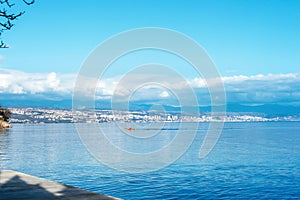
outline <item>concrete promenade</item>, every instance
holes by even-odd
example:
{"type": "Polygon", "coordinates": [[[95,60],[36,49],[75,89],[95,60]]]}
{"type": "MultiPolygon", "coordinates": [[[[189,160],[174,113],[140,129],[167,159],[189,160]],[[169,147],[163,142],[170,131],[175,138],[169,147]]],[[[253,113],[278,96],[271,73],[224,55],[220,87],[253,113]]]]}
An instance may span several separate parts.
{"type": "Polygon", "coordinates": [[[114,200],[118,198],[116,198],[84,190],[70,186],[40,178],[14,171],[8,170],[0,170],[0,200],[9,199],[17,200],[34,199],[42,199],[44,200],[53,199],[72,200],[70,199],[87,200],[114,200]]]}

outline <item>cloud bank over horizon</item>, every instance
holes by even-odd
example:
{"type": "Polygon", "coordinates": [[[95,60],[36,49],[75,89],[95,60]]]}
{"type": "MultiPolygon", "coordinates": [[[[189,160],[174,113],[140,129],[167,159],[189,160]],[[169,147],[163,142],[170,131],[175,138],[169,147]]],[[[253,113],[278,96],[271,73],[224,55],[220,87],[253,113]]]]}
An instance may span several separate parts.
{"type": "MultiPolygon", "coordinates": [[[[222,77],[226,92],[227,98],[227,103],[236,103],[253,105],[258,104],[266,104],[268,103],[277,104],[300,105],[300,73],[290,73],[286,74],[269,74],[265,75],[261,74],[249,76],[244,75],[230,76],[226,76],[222,77]]],[[[20,71],[0,68],[0,99],[7,99],[17,96],[30,100],[35,98],[49,100],[60,100],[71,99],[73,92],[77,74],[58,74],[54,72],[46,73],[28,73],[20,71]]],[[[177,95],[183,95],[188,82],[188,86],[193,88],[199,100],[199,105],[205,105],[209,104],[209,95],[207,89],[207,85],[205,80],[201,78],[187,79],[186,82],[179,82],[176,84],[169,84],[167,79],[163,85],[147,84],[135,91],[132,100],[153,102],[153,101],[172,104],[172,99],[177,98],[172,93],[173,89],[177,91],[177,95]]],[[[123,86],[118,84],[122,77],[116,76],[117,77],[106,78],[98,82],[95,94],[95,100],[110,99],[114,94],[116,87],[121,87],[123,86]]],[[[146,74],[142,75],[141,74],[137,77],[147,76],[146,74]]],[[[134,84],[134,78],[131,83],[125,84],[134,84]]],[[[87,91],[90,90],[86,85],[87,91]]],[[[119,91],[124,91],[119,88],[119,91]]]]}

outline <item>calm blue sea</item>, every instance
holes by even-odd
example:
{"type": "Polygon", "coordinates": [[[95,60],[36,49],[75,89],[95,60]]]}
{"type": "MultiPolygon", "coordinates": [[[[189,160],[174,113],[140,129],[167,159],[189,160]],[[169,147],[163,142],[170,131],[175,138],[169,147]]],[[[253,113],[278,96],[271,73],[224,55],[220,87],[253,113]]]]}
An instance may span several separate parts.
{"type": "MultiPolygon", "coordinates": [[[[198,157],[199,148],[202,142],[208,124],[201,124],[198,131],[196,138],[188,151],[178,161],[163,169],[153,172],[138,174],[132,174],[116,171],[100,163],[85,149],[78,136],[74,124],[14,124],[13,128],[0,134],[0,168],[15,170],[89,190],[125,199],[214,199],[218,198],[225,199],[300,199],[300,122],[262,122],[260,123],[227,123],[217,144],[209,156],[201,160],[198,157]]],[[[119,134],[113,124],[106,123],[102,125],[110,132],[110,139],[117,144],[124,144],[128,147],[135,147],[136,142],[128,140],[126,135],[119,134]]],[[[176,128],[163,131],[164,136],[156,138],[155,142],[140,146],[139,148],[152,149],[162,145],[166,145],[176,132],[176,128]]]]}

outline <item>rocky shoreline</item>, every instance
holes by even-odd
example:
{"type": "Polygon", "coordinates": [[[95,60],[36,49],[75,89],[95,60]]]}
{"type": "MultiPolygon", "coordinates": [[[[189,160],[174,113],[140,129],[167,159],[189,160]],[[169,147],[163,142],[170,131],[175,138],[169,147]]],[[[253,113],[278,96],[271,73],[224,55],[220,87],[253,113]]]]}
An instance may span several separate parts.
{"type": "Polygon", "coordinates": [[[13,127],[9,124],[9,120],[11,116],[11,111],[8,109],[4,108],[0,106],[0,130],[6,129],[9,128],[13,127]]]}
{"type": "Polygon", "coordinates": [[[0,130],[3,129],[12,128],[12,126],[7,122],[0,120],[0,130]]]}

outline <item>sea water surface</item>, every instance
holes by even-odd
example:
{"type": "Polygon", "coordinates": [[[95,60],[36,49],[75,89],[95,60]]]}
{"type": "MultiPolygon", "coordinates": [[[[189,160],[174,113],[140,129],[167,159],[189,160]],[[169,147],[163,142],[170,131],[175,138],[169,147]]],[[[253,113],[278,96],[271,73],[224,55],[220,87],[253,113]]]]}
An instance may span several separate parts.
{"type": "MultiPolygon", "coordinates": [[[[125,199],[214,199],[218,198],[225,199],[295,199],[300,198],[300,122],[257,122],[255,123],[226,123],[219,141],[211,153],[205,159],[199,159],[198,155],[208,124],[202,122],[197,131],[197,136],[189,149],[179,160],[165,168],[153,172],[133,174],[117,171],[102,164],[89,153],[82,143],[73,124],[14,124],[12,129],[5,132],[0,133],[0,169],[9,169],[18,171],[60,182],[84,189],[125,199]]],[[[127,135],[120,134],[114,124],[110,123],[100,124],[110,133],[109,138],[117,145],[139,151],[154,150],[168,144],[177,132],[176,128],[169,124],[170,129],[165,129],[152,141],[137,147],[136,140],[130,141],[127,135]]]]}

